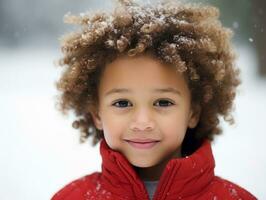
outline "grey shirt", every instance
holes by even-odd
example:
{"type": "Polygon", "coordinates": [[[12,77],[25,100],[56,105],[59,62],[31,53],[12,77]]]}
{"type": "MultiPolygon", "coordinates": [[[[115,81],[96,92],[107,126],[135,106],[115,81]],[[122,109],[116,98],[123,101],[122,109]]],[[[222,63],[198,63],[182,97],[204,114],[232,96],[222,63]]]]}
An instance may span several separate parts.
{"type": "Polygon", "coordinates": [[[149,195],[149,199],[152,200],[156,189],[156,187],[158,183],[158,181],[143,181],[145,186],[147,190],[149,195]]]}

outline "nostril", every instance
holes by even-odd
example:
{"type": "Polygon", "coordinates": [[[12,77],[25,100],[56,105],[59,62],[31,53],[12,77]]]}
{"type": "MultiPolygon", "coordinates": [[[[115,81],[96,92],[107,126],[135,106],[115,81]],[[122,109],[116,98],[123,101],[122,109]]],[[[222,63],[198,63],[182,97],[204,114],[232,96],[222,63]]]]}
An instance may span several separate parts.
{"type": "Polygon", "coordinates": [[[144,125],[136,124],[131,126],[131,130],[136,131],[149,131],[153,130],[153,126],[151,125],[144,125]]]}

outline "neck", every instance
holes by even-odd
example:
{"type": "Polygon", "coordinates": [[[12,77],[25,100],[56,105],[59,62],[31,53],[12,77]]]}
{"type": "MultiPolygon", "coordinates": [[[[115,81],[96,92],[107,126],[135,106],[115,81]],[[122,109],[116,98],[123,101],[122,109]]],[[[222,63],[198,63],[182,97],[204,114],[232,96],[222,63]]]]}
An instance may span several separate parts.
{"type": "Polygon", "coordinates": [[[135,165],[134,169],[136,170],[136,172],[143,181],[158,181],[164,170],[166,166],[170,159],[183,157],[181,155],[181,148],[180,148],[173,154],[172,154],[162,161],[156,165],[149,167],[142,168],[140,167],[136,167],[135,165]]]}

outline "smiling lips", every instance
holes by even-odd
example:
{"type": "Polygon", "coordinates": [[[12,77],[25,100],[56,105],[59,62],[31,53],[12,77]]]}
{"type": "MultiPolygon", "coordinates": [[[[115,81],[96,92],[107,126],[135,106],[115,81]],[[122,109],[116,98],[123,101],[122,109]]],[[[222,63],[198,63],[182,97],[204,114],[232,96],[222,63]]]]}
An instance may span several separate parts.
{"type": "Polygon", "coordinates": [[[132,139],[130,140],[125,140],[127,143],[136,148],[141,149],[147,149],[151,148],[156,145],[159,141],[158,140],[146,139],[132,139]]]}

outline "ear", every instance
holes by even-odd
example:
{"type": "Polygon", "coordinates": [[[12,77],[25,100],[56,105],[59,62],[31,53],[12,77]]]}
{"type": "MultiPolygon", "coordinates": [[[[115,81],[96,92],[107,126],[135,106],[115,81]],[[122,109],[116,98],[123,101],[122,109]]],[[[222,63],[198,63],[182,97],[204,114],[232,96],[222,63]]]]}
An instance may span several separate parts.
{"type": "Polygon", "coordinates": [[[195,128],[197,125],[199,121],[201,112],[201,107],[199,105],[196,105],[192,106],[192,107],[190,111],[188,125],[189,128],[195,128]]]}
{"type": "Polygon", "coordinates": [[[97,129],[102,130],[103,130],[101,118],[100,119],[99,112],[97,110],[93,109],[93,110],[89,112],[91,113],[94,124],[95,125],[97,129]]]}

